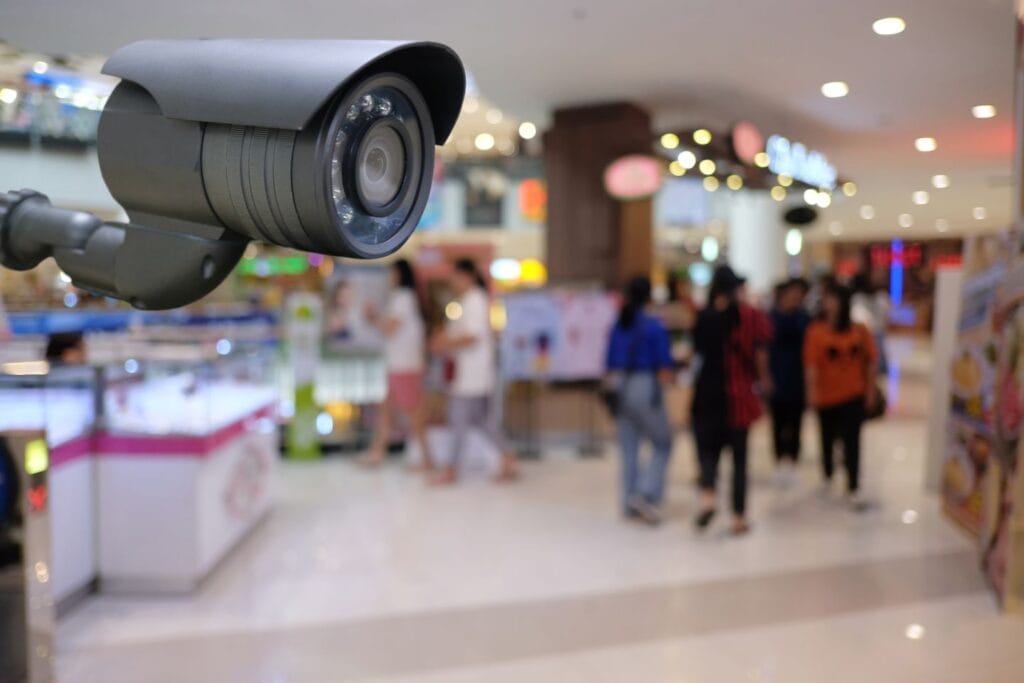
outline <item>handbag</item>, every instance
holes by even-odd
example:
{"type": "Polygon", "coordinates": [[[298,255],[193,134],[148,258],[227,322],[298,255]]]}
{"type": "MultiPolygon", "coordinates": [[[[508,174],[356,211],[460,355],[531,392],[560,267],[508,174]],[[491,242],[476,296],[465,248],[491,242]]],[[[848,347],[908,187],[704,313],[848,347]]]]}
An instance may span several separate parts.
{"type": "Polygon", "coordinates": [[[876,383],[874,388],[877,399],[872,410],[865,409],[864,419],[868,421],[881,418],[886,414],[888,403],[886,394],[880,383],[876,383]]]}

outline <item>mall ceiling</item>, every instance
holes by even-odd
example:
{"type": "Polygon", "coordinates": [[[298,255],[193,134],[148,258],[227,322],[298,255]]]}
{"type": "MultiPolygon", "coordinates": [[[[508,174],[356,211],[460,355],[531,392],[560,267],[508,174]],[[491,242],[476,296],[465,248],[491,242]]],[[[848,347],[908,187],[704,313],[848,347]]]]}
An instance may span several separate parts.
{"type": "Polygon", "coordinates": [[[324,0],[147,3],[136,0],[50,0],[46,3],[7,2],[0,5],[0,38],[21,48],[52,54],[105,54],[135,39],[157,37],[424,38],[450,43],[461,53],[482,94],[513,115],[543,121],[552,107],[627,98],[649,107],[659,128],[695,124],[721,129],[740,118],[752,121],[766,133],[780,133],[818,148],[832,158],[843,175],[857,180],[860,194],[824,210],[818,234],[840,233],[843,239],[897,234],[935,236],[937,221],[947,221],[951,234],[993,229],[1010,222],[1014,38],[1014,0],[522,0],[498,2],[479,0],[382,0],[355,2],[324,0]],[[873,20],[889,16],[903,16],[908,28],[898,36],[880,37],[871,30],[873,20]],[[849,83],[850,93],[839,100],[822,97],[820,85],[836,79],[849,83]],[[915,151],[914,139],[923,136],[936,137],[939,149],[928,154],[915,151]],[[995,104],[997,117],[986,120],[972,118],[972,105],[995,104]],[[930,187],[933,174],[947,174],[952,182],[947,190],[930,187]],[[914,205],[912,192],[928,190],[931,203],[914,205]],[[866,221],[859,216],[861,204],[872,204],[876,218],[866,221]],[[912,215],[913,227],[896,227],[903,212],[912,215]],[[986,209],[984,219],[974,218],[974,206],[986,209]]]}

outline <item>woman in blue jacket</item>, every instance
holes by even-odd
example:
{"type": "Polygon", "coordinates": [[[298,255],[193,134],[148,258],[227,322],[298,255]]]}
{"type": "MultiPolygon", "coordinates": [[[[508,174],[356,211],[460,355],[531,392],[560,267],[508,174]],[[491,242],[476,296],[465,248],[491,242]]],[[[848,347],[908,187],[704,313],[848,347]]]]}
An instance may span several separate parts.
{"type": "Polygon", "coordinates": [[[672,431],[666,415],[661,384],[671,382],[673,362],[671,357],[669,335],[661,322],[644,311],[651,298],[651,284],[647,278],[637,277],[630,281],[626,289],[624,302],[609,341],[607,364],[610,380],[617,388],[617,407],[618,437],[622,458],[622,507],[627,518],[638,519],[652,525],[661,523],[660,506],[663,501],[667,470],[672,448],[672,431]],[[642,438],[652,443],[652,456],[644,467],[640,461],[639,450],[642,438]]]}

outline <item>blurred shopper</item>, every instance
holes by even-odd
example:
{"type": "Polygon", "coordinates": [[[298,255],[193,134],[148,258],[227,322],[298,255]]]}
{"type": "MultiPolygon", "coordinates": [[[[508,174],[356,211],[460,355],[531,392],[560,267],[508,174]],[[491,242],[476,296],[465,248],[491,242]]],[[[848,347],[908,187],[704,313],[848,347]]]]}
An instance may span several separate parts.
{"type": "Polygon", "coordinates": [[[52,364],[69,365],[85,364],[87,356],[84,338],[81,332],[70,331],[68,332],[60,332],[49,335],[45,353],[46,360],[52,364]]]}
{"type": "Polygon", "coordinates": [[[878,371],[882,373],[889,371],[885,350],[885,337],[891,306],[886,283],[885,271],[875,267],[868,275],[861,274],[854,278],[851,305],[851,319],[866,326],[872,334],[879,357],[878,371]]]}
{"type": "Polygon", "coordinates": [[[369,306],[366,311],[367,320],[385,336],[385,358],[388,370],[387,396],[378,409],[375,436],[368,453],[362,460],[365,465],[376,466],[383,462],[397,412],[408,420],[412,436],[417,439],[422,457],[421,467],[428,471],[434,467],[426,432],[426,413],[423,388],[425,357],[425,325],[413,268],[407,260],[401,259],[392,264],[389,272],[391,289],[384,314],[369,306]]]}
{"type": "Polygon", "coordinates": [[[485,283],[473,261],[461,258],[455,264],[451,284],[457,298],[459,312],[444,330],[435,335],[431,341],[431,350],[436,354],[448,356],[452,361],[452,375],[449,393],[449,425],[452,435],[452,450],[450,462],[431,479],[434,484],[455,483],[470,430],[478,429],[502,455],[498,481],[513,480],[517,475],[517,458],[507,446],[501,432],[498,415],[495,409],[496,367],[494,340],[490,322],[490,307],[485,283]]]}
{"type": "Polygon", "coordinates": [[[842,442],[849,504],[858,511],[865,507],[860,491],[860,435],[866,411],[872,411],[880,398],[874,381],[877,373],[878,355],[872,335],[865,325],[851,320],[851,291],[834,281],[827,285],[822,301],[822,318],[808,328],[804,350],[804,358],[808,401],[819,414],[822,448],[822,462],[826,492],[830,490],[834,467],[834,449],[837,442],[842,442]]]}
{"type": "Polygon", "coordinates": [[[672,330],[685,333],[690,333],[695,325],[698,308],[693,295],[693,286],[685,268],[681,268],[669,274],[668,283],[669,303],[662,308],[663,312],[662,318],[672,330]]]}
{"type": "Polygon", "coordinates": [[[662,384],[672,381],[673,361],[670,352],[669,335],[661,322],[644,311],[651,299],[651,283],[646,277],[636,277],[629,282],[624,293],[624,302],[609,341],[607,363],[610,384],[614,385],[615,400],[613,408],[618,424],[618,436],[622,460],[621,502],[624,515],[655,525],[661,521],[660,507],[663,501],[667,470],[672,448],[672,433],[663,402],[662,384]],[[644,438],[652,444],[652,454],[646,467],[641,466],[639,449],[644,438]]]}
{"type": "Polygon", "coordinates": [[[803,349],[806,331],[811,322],[811,318],[804,308],[804,300],[808,290],[808,283],[798,278],[782,283],[777,290],[776,302],[770,314],[773,331],[773,339],[770,349],[770,365],[773,391],[770,400],[774,448],[780,485],[788,486],[794,483],[797,475],[795,466],[799,458],[801,447],[801,425],[806,404],[803,362],[803,349]]]}
{"type": "Polygon", "coordinates": [[[7,315],[2,296],[0,296],[0,341],[8,340],[12,337],[7,315]]]}
{"type": "Polygon", "coordinates": [[[749,428],[763,412],[757,389],[766,394],[771,393],[768,351],[772,336],[771,323],[763,313],[740,301],[739,295],[743,282],[728,266],[717,268],[712,280],[707,307],[699,314],[694,334],[694,345],[700,360],[693,405],[693,425],[700,468],[701,510],[696,521],[698,529],[707,528],[716,513],[718,468],[722,450],[729,447],[733,460],[732,497],[733,533],[742,534],[749,530],[746,514],[747,480],[747,448],[749,428]]]}

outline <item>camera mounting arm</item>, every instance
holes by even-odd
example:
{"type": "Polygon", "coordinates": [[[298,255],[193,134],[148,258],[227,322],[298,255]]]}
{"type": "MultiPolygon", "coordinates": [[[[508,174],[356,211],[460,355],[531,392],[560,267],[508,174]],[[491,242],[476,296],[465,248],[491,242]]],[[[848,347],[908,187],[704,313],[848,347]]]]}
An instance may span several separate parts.
{"type": "Polygon", "coordinates": [[[167,309],[189,304],[207,294],[222,282],[240,259],[248,241],[241,237],[229,239],[208,239],[197,235],[149,228],[141,225],[105,222],[93,214],[53,207],[45,195],[29,190],[0,193],[0,265],[15,270],[29,270],[51,256],[75,285],[89,291],[124,300],[141,309],[167,309]]]}

